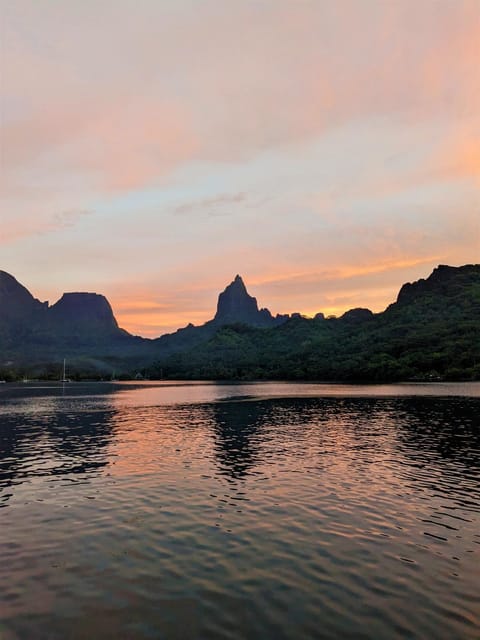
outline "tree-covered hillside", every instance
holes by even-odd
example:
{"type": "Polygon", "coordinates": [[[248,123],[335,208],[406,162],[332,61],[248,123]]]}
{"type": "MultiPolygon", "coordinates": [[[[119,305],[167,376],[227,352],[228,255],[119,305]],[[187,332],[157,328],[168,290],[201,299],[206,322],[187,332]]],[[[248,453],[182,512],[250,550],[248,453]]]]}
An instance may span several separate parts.
{"type": "Polygon", "coordinates": [[[157,363],[151,370],[152,377],[230,379],[302,379],[350,381],[374,381],[458,379],[480,379],[480,265],[467,265],[459,268],[439,266],[428,279],[403,286],[396,301],[384,313],[372,314],[360,310],[348,313],[337,319],[315,319],[293,318],[279,327],[263,329],[237,324],[223,327],[208,341],[190,350],[175,354],[157,363]]]}
{"type": "Polygon", "coordinates": [[[337,381],[447,380],[480,379],[480,265],[467,265],[460,267],[438,266],[428,278],[402,287],[396,301],[382,313],[374,314],[366,309],[352,309],[339,318],[326,319],[320,314],[313,320],[298,315],[273,317],[267,309],[258,309],[256,298],[250,297],[239,275],[220,295],[215,317],[201,326],[191,325],[153,341],[133,336],[119,328],[108,301],[103,296],[89,293],[67,293],[53,306],[38,301],[9,274],[0,271],[0,379],[11,380],[27,377],[58,379],[63,359],[67,359],[69,376],[75,379],[146,376],[152,378],[255,379],[283,379],[337,381]]]}

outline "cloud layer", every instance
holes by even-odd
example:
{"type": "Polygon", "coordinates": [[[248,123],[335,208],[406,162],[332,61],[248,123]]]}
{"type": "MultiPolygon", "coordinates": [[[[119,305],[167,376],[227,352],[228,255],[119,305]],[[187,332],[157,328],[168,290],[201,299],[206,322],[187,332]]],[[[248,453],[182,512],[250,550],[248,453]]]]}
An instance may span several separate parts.
{"type": "Polygon", "coordinates": [[[480,254],[480,73],[480,8],[477,0],[384,2],[380,0],[324,2],[306,0],[204,1],[103,0],[80,3],[42,3],[20,0],[1,4],[1,202],[0,249],[1,265],[31,285],[41,297],[52,298],[64,289],[98,289],[110,297],[124,327],[151,335],[212,316],[216,293],[240,271],[263,303],[276,311],[338,311],[360,304],[379,310],[392,300],[402,281],[425,275],[438,261],[456,264],[477,261],[480,254]]]}

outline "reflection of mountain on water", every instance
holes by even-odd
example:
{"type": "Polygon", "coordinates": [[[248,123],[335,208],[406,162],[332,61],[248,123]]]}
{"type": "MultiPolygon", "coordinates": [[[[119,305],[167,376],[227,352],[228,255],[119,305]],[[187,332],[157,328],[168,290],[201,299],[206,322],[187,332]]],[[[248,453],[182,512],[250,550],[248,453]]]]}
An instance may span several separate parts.
{"type": "Polygon", "coordinates": [[[34,478],[65,477],[72,483],[101,472],[108,465],[112,453],[109,446],[116,434],[121,432],[124,446],[119,455],[134,468],[147,462],[155,474],[159,459],[144,455],[153,442],[157,443],[156,451],[160,457],[179,433],[185,427],[200,434],[198,441],[190,436],[188,441],[192,451],[201,456],[201,436],[214,441],[214,463],[220,473],[234,481],[265,470],[265,466],[279,464],[283,471],[313,469],[316,473],[341,463],[346,473],[380,463],[390,468],[389,456],[394,452],[402,475],[415,477],[415,468],[425,466],[424,480],[428,478],[430,467],[436,466],[439,473],[444,473],[448,461],[454,462],[459,473],[474,477],[480,468],[480,399],[464,397],[311,397],[234,399],[206,404],[179,404],[164,402],[168,395],[162,391],[160,404],[151,404],[150,395],[128,396],[128,403],[115,402],[115,388],[108,386],[96,393],[96,388],[82,389],[76,386],[65,397],[53,389],[26,392],[19,389],[9,392],[8,402],[0,404],[0,505],[7,500],[13,485],[19,485],[34,478]],[[131,445],[123,429],[127,424],[132,434],[131,445]],[[136,443],[143,438],[145,443],[143,448],[136,443]]]}
{"type": "Polygon", "coordinates": [[[300,457],[314,453],[318,463],[322,460],[349,457],[351,464],[373,464],[383,458],[392,444],[401,452],[406,462],[414,464],[416,456],[423,461],[430,458],[449,458],[467,467],[480,466],[480,401],[475,398],[397,397],[391,398],[357,397],[353,398],[281,398],[265,400],[227,401],[212,405],[215,439],[215,454],[222,473],[236,479],[247,476],[256,465],[277,461],[284,455],[300,457]],[[287,442],[290,449],[284,450],[287,442]]]}
{"type": "Polygon", "coordinates": [[[71,473],[79,474],[89,472],[107,465],[108,463],[105,450],[112,438],[112,421],[116,412],[112,410],[103,410],[90,413],[86,412],[71,415],[57,414],[50,420],[47,429],[48,435],[58,457],[59,466],[49,472],[53,475],[71,473]]]}
{"type": "Polygon", "coordinates": [[[310,398],[273,398],[271,399],[256,399],[224,401],[212,405],[212,417],[214,421],[215,445],[215,453],[221,472],[235,479],[241,478],[249,474],[256,465],[273,462],[285,455],[299,455],[308,446],[312,427],[316,432],[315,440],[323,439],[324,435],[317,427],[335,420],[339,411],[338,400],[310,398]],[[290,443],[293,434],[297,451],[285,448],[287,439],[290,443]]]}
{"type": "Polygon", "coordinates": [[[414,459],[418,454],[422,455],[426,451],[437,458],[454,460],[468,467],[480,467],[480,399],[465,397],[446,397],[438,398],[417,396],[396,401],[395,421],[402,452],[407,456],[414,459]]]}
{"type": "MultiPolygon", "coordinates": [[[[282,398],[238,400],[221,402],[212,405],[216,446],[216,456],[222,473],[237,479],[249,474],[255,465],[279,462],[285,455],[291,463],[293,458],[302,459],[310,449],[333,455],[341,454],[342,449],[345,445],[345,431],[350,432],[352,447],[355,447],[355,428],[361,429],[361,418],[370,424],[370,418],[375,411],[375,400],[364,401],[359,405],[356,399],[340,398],[307,398],[282,398]]],[[[376,441],[371,444],[376,447],[376,441]]]]}
{"type": "Polygon", "coordinates": [[[215,445],[215,453],[221,472],[235,479],[239,479],[248,474],[251,467],[255,466],[261,459],[260,450],[262,442],[262,429],[266,422],[271,411],[270,404],[255,402],[229,401],[212,404],[212,417],[214,421],[215,445]]]}
{"type": "Polygon", "coordinates": [[[0,507],[4,505],[11,493],[7,488],[24,483],[35,477],[65,476],[92,473],[108,465],[108,459],[106,449],[112,438],[113,432],[112,419],[116,412],[110,409],[88,412],[66,412],[62,410],[52,410],[51,405],[45,404],[45,413],[40,410],[30,413],[13,413],[2,416],[2,427],[0,431],[0,507]]]}

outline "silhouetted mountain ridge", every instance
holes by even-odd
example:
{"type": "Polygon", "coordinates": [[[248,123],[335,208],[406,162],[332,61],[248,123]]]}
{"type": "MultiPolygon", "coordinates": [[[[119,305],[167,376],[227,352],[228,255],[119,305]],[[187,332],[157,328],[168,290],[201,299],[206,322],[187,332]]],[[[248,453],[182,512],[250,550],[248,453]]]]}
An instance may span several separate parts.
{"type": "Polygon", "coordinates": [[[396,301],[383,312],[374,314],[367,309],[352,309],[339,318],[324,318],[320,313],[310,320],[293,314],[288,321],[275,328],[260,329],[243,325],[228,326],[220,329],[208,340],[187,351],[172,355],[161,362],[163,376],[175,378],[236,379],[289,379],[334,381],[381,382],[403,380],[480,379],[480,264],[457,267],[439,265],[429,277],[403,286],[396,301]]]}
{"type": "Polygon", "coordinates": [[[104,296],[92,293],[65,293],[52,307],[46,302],[40,302],[22,285],[11,275],[3,271],[0,274],[0,346],[18,351],[29,346],[48,346],[77,344],[92,345],[106,339],[112,341],[132,337],[124,330],[119,328],[110,305],[104,296]]]}
{"type": "Polygon", "coordinates": [[[44,311],[48,307],[48,303],[43,303],[32,296],[30,292],[11,275],[4,271],[0,271],[0,319],[5,318],[9,318],[19,320],[36,313],[44,311]]]}
{"type": "Polygon", "coordinates": [[[216,378],[297,378],[332,380],[387,380],[391,379],[480,376],[480,265],[449,266],[439,265],[428,278],[403,285],[397,298],[384,312],[375,314],[364,308],[351,309],[338,318],[326,318],[319,312],[312,320],[297,314],[272,316],[268,309],[259,309],[256,298],[250,296],[240,274],[219,295],[215,317],[201,326],[189,325],[153,340],[134,336],[119,327],[108,300],[101,294],[81,292],[66,293],[52,306],[38,300],[10,274],[0,270],[0,378],[12,376],[22,368],[44,376],[66,356],[79,375],[102,374],[112,370],[128,372],[148,369],[152,376],[216,378]]]}
{"type": "Polygon", "coordinates": [[[129,336],[128,332],[119,328],[108,300],[103,295],[85,292],[63,293],[59,301],[49,308],[49,313],[53,325],[63,334],[74,333],[78,335],[89,333],[115,338],[129,336]]]}
{"type": "Polygon", "coordinates": [[[278,315],[274,318],[270,311],[265,308],[259,309],[256,298],[249,295],[245,285],[241,276],[237,274],[234,280],[219,295],[216,314],[213,321],[217,326],[236,323],[244,323],[253,326],[264,327],[277,325],[288,320],[289,315],[278,315]]]}
{"type": "Polygon", "coordinates": [[[413,283],[407,283],[402,286],[397,297],[397,304],[401,305],[415,302],[431,295],[446,296],[454,297],[463,287],[476,280],[478,276],[479,265],[470,264],[459,267],[454,267],[446,265],[439,265],[433,271],[428,278],[419,280],[413,283]]]}

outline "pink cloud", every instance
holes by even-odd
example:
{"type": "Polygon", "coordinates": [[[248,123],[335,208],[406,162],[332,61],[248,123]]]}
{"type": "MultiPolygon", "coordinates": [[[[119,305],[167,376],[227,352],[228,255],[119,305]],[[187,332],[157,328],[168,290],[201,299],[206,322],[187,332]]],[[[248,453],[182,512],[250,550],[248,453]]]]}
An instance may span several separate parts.
{"type": "Polygon", "coordinates": [[[154,335],[192,321],[199,322],[212,316],[217,294],[239,269],[259,292],[259,300],[275,312],[338,309],[357,300],[372,282],[371,299],[377,308],[390,300],[405,277],[424,275],[437,259],[458,263],[478,254],[478,195],[480,123],[480,32],[477,0],[377,2],[304,2],[281,0],[188,3],[126,2],[78,3],[42,3],[17,0],[2,7],[0,71],[4,96],[1,109],[2,251],[21,239],[8,255],[25,269],[42,264],[55,274],[58,252],[68,258],[70,282],[86,282],[110,297],[125,327],[154,335]],[[185,194],[170,206],[151,204],[146,227],[136,219],[143,213],[130,206],[128,222],[109,205],[128,192],[150,187],[164,187],[177,179],[185,194]],[[395,206],[405,195],[436,187],[430,201],[406,199],[412,219],[405,224],[395,206]],[[259,158],[256,175],[241,183],[241,169],[226,186],[220,167],[250,167],[259,158]],[[198,165],[211,167],[208,175],[198,170],[197,183],[211,182],[190,194],[188,177],[198,165]],[[328,140],[321,155],[308,157],[308,143],[328,140]],[[457,182],[463,185],[445,204],[443,187],[457,182]],[[103,210],[104,217],[75,215],[81,210],[103,210]],[[210,219],[205,212],[234,214],[210,219]],[[286,155],[293,159],[283,175],[286,155]],[[201,218],[201,224],[193,229],[192,220],[201,218]],[[114,279],[124,282],[117,291],[114,279]],[[345,130],[345,140],[334,136],[345,130]],[[304,226],[298,221],[306,210],[304,226]]]}
{"type": "Polygon", "coordinates": [[[194,9],[165,14],[160,7],[145,7],[145,13],[128,11],[127,6],[106,4],[98,13],[72,8],[50,6],[42,16],[35,4],[23,3],[20,14],[10,7],[12,27],[5,27],[10,51],[3,61],[5,95],[23,105],[20,116],[6,119],[3,137],[8,165],[22,171],[28,164],[41,162],[44,154],[56,154],[59,171],[84,171],[96,185],[110,189],[126,190],[156,183],[175,168],[197,158],[207,161],[235,161],[279,145],[290,144],[321,134],[327,127],[374,113],[401,113],[418,121],[437,111],[471,117],[480,110],[480,98],[477,65],[480,54],[477,2],[427,3],[330,3],[266,2],[260,7],[247,3],[227,4],[209,1],[202,6],[202,21],[194,9]],[[105,21],[113,25],[105,39],[105,21]],[[33,36],[36,20],[42,29],[33,36]],[[61,21],[61,36],[54,23],[61,21]],[[83,39],[88,27],[89,43],[83,39]],[[22,29],[13,29],[21,19],[22,29]]]}

